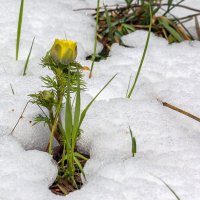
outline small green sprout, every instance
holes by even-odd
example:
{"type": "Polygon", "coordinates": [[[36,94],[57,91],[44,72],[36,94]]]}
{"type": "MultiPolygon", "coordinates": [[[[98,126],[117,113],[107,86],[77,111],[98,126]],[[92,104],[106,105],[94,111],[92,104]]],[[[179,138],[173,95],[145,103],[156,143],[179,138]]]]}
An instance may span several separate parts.
{"type": "Polygon", "coordinates": [[[129,131],[131,136],[132,148],[132,156],[134,157],[137,152],[137,147],[136,138],[134,137],[131,129],[129,125],[129,131]]]}

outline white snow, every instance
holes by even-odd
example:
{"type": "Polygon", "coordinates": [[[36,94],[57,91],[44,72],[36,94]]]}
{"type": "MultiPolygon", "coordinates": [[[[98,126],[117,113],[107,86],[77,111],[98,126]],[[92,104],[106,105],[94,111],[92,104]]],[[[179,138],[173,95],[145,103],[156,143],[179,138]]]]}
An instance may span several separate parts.
{"type": "Polygon", "coordinates": [[[53,195],[49,192],[48,187],[52,184],[56,177],[57,169],[56,165],[53,160],[47,153],[35,150],[25,151],[21,146],[13,137],[5,135],[0,135],[0,175],[1,179],[0,192],[0,200],[21,199],[19,200],[32,199],[34,200],[39,199],[44,199],[44,195],[45,196],[50,199],[53,195]]]}
{"type": "MultiPolygon", "coordinates": [[[[95,7],[97,1],[85,0],[74,0],[70,1],[56,0],[29,0],[25,1],[24,16],[22,30],[19,61],[15,61],[15,44],[17,23],[20,0],[2,0],[0,6],[1,11],[0,16],[0,96],[0,200],[42,200],[46,199],[53,200],[61,199],[78,200],[98,200],[102,199],[111,200],[171,200],[175,198],[163,183],[156,179],[153,175],[160,177],[164,180],[175,190],[182,200],[199,200],[200,192],[200,127],[199,123],[161,105],[160,101],[165,101],[196,115],[200,117],[200,59],[199,55],[200,45],[198,41],[169,45],[164,39],[151,35],[150,43],[141,74],[132,99],[125,99],[128,82],[131,74],[133,82],[143,51],[147,33],[143,31],[138,31],[124,37],[123,41],[133,48],[127,48],[114,44],[108,59],[95,64],[93,78],[88,80],[88,72],[85,73],[85,79],[88,84],[88,91],[82,95],[84,106],[114,74],[119,73],[90,109],[82,127],[84,132],[79,142],[79,148],[90,153],[91,159],[86,163],[85,170],[87,180],[81,190],[72,193],[65,197],[56,196],[49,191],[48,187],[55,180],[57,173],[56,165],[48,154],[38,150],[45,150],[49,135],[48,128],[40,124],[33,126],[33,117],[41,111],[35,106],[29,104],[23,116],[13,134],[11,132],[22,112],[28,100],[27,94],[36,92],[41,89],[41,82],[39,77],[51,73],[46,69],[42,69],[40,65],[40,59],[51,46],[55,38],[66,38],[76,40],[78,44],[78,59],[82,64],[90,66],[91,62],[85,60],[85,56],[92,54],[95,23],[91,16],[81,12],[73,11],[73,9],[87,7],[95,7]],[[27,76],[22,76],[23,67],[34,35],[36,38],[28,69],[27,76]],[[129,131],[129,125],[136,137],[138,148],[136,156],[131,158],[131,141],[129,131]],[[12,94],[10,83],[16,94],[12,94]]],[[[186,4],[200,9],[200,2],[186,0],[186,4]]],[[[183,15],[186,11],[179,8],[179,14],[183,15]]],[[[105,2],[112,4],[119,1],[110,0],[105,2]]],[[[190,23],[191,28],[194,29],[194,24],[190,23]]],[[[99,43],[98,50],[102,47],[99,43]]]]}

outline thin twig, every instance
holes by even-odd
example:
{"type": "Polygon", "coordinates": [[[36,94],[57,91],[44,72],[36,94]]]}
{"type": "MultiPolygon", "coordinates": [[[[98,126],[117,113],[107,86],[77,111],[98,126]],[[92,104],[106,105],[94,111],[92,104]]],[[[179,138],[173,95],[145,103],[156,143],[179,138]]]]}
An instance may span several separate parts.
{"type": "Polygon", "coordinates": [[[162,102],[161,100],[161,102],[163,105],[164,106],[176,111],[180,113],[193,119],[199,122],[200,122],[200,118],[186,111],[181,109],[166,102],[162,102]]]}
{"type": "MultiPolygon", "coordinates": [[[[80,9],[75,9],[72,11],[83,11],[92,10],[93,11],[98,9],[95,8],[78,8],[80,9]]],[[[116,6],[117,8],[121,5],[123,8],[125,5],[126,4],[122,4],[118,5],[120,4],[116,4],[112,5],[107,5],[106,4],[107,8],[112,8],[113,6],[116,10],[116,6]]],[[[101,10],[104,10],[104,7],[103,6],[98,8],[101,10]]]]}
{"type": "MultiPolygon", "coordinates": [[[[114,5],[108,5],[107,7],[109,12],[116,10],[116,8],[119,9],[125,9],[128,7],[124,4],[118,4],[114,5]],[[109,8],[110,6],[110,10],[109,8]],[[119,7],[120,6],[122,7],[119,7]],[[112,8],[113,7],[115,8],[112,8]]],[[[171,4],[171,6],[179,7],[189,10],[197,12],[200,12],[200,10],[195,8],[190,7],[185,5],[181,5],[171,4]]],[[[80,9],[75,9],[72,11],[88,11],[86,10],[96,11],[96,8],[78,8],[80,9]]],[[[152,6],[157,6],[161,7],[164,6],[168,6],[168,4],[167,3],[161,4],[155,3],[157,4],[152,4],[152,6]]],[[[132,8],[136,7],[140,7],[143,5],[133,4],[131,6],[132,8]]],[[[100,7],[99,10],[100,8],[100,13],[103,12],[104,12],[104,7],[100,7]]]]}
{"type": "MultiPolygon", "coordinates": [[[[191,19],[196,16],[199,16],[200,14],[200,13],[196,13],[196,14],[189,15],[184,17],[176,18],[179,20],[185,20],[184,19],[188,20],[188,18],[192,18],[191,19]]],[[[182,22],[184,21],[181,22],[184,23],[187,21],[182,22]]]]}
{"type": "Polygon", "coordinates": [[[167,8],[166,12],[162,15],[165,16],[172,10],[177,6],[181,4],[184,0],[183,0],[179,1],[179,2],[175,4],[171,4],[169,8],[169,6],[167,3],[168,6],[168,10],[167,8]]]}
{"type": "MultiPolygon", "coordinates": [[[[182,5],[177,5],[177,7],[179,7],[193,11],[198,12],[200,12],[200,10],[198,9],[193,8],[188,6],[182,5]]],[[[163,6],[168,4],[162,4],[163,6]]],[[[176,5],[174,4],[173,4],[171,5],[176,5]]]]}
{"type": "Polygon", "coordinates": [[[14,127],[10,133],[11,134],[13,134],[14,131],[17,126],[22,118],[23,118],[23,115],[27,107],[30,102],[31,101],[28,101],[25,106],[19,118],[18,119],[18,120],[14,127]]]}
{"type": "Polygon", "coordinates": [[[44,111],[41,107],[40,105],[37,105],[42,112],[45,116],[45,117],[49,118],[48,117],[44,111]]]}

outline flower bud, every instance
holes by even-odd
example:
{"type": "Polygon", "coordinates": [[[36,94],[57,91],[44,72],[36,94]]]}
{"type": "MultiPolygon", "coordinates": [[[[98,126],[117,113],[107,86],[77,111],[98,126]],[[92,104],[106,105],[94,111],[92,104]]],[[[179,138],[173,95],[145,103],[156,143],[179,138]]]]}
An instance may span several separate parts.
{"type": "Polygon", "coordinates": [[[77,56],[77,43],[73,41],[69,40],[62,40],[56,39],[53,46],[52,47],[50,51],[50,55],[53,60],[56,64],[61,64],[66,65],[71,63],[74,62],[77,56]]]}
{"type": "Polygon", "coordinates": [[[52,101],[54,98],[54,93],[50,91],[45,91],[47,90],[41,92],[41,94],[42,98],[46,101],[52,101]]]}
{"type": "Polygon", "coordinates": [[[47,107],[52,107],[54,102],[54,93],[52,91],[48,91],[47,90],[39,92],[38,96],[38,100],[42,103],[41,104],[47,107]]]}

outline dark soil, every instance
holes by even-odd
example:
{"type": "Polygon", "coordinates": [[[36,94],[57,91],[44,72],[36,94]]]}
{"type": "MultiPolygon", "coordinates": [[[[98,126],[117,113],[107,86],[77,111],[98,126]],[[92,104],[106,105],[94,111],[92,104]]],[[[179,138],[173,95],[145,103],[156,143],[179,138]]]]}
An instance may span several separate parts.
{"type": "MultiPolygon", "coordinates": [[[[80,172],[77,167],[75,174],[75,179],[77,186],[77,188],[76,188],[69,183],[66,177],[64,178],[60,178],[60,177],[55,180],[55,181],[49,188],[54,194],[64,196],[71,192],[72,192],[81,188],[83,184],[81,177],[81,172],[80,172]]],[[[62,151],[62,147],[56,147],[55,149],[54,147],[54,152],[53,157],[56,162],[57,162],[61,159],[62,151]]],[[[83,168],[86,163],[86,161],[84,160],[79,160],[83,168]]],[[[84,156],[89,159],[89,155],[81,154],[84,156]]],[[[67,163],[66,164],[67,166],[67,163]]]]}

